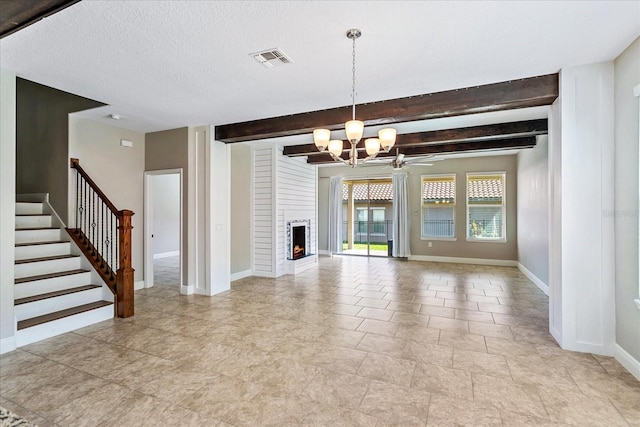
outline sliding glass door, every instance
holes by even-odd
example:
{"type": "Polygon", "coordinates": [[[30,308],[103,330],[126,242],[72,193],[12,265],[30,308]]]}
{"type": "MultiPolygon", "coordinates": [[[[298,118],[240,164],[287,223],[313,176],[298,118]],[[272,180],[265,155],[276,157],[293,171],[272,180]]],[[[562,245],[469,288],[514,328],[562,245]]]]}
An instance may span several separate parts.
{"type": "Polygon", "coordinates": [[[393,200],[392,181],[388,178],[382,179],[343,180],[343,222],[342,226],[343,244],[343,253],[354,255],[379,256],[388,256],[392,237],[392,206],[393,200]]]}

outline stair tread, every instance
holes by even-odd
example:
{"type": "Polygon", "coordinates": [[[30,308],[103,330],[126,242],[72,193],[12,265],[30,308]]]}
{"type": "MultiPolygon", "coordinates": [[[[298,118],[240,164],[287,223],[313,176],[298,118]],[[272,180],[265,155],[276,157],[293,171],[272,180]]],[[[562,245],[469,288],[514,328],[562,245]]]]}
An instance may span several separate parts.
{"type": "Polygon", "coordinates": [[[16,265],[21,264],[25,264],[27,263],[38,262],[55,260],[75,258],[79,258],[81,256],[77,255],[71,254],[66,254],[64,255],[60,255],[43,257],[27,259],[20,260],[16,260],[15,263],[16,265]]]}
{"type": "Polygon", "coordinates": [[[56,244],[65,243],[70,243],[67,241],[57,240],[59,241],[50,241],[36,242],[32,242],[16,243],[15,245],[16,247],[20,247],[36,245],[56,244]]]}
{"type": "Polygon", "coordinates": [[[51,214],[15,214],[16,217],[34,217],[38,216],[51,217],[51,214]]]}
{"type": "Polygon", "coordinates": [[[42,230],[57,230],[61,229],[58,227],[30,227],[28,228],[17,228],[14,230],[19,231],[23,231],[42,230]]]}
{"type": "Polygon", "coordinates": [[[14,283],[19,284],[32,281],[40,280],[66,276],[76,274],[86,273],[90,270],[78,269],[74,269],[76,270],[71,270],[53,273],[39,275],[26,277],[15,279],[14,283]]]}
{"type": "Polygon", "coordinates": [[[20,330],[35,326],[66,317],[114,304],[111,302],[102,300],[71,308],[28,319],[23,320],[18,322],[17,329],[20,330]]]}
{"type": "Polygon", "coordinates": [[[97,288],[101,288],[101,286],[99,285],[90,284],[67,289],[63,290],[45,293],[28,297],[21,298],[14,301],[15,306],[32,302],[37,301],[43,300],[60,296],[67,295],[97,288]]]}

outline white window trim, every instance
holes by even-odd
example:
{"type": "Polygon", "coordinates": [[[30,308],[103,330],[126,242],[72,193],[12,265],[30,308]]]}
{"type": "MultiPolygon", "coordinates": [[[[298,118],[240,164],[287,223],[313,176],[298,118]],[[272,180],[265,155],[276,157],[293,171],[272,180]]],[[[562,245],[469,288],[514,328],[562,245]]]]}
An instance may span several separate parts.
{"type": "Polygon", "coordinates": [[[507,199],[506,195],[507,191],[506,175],[506,171],[490,171],[484,172],[467,172],[465,182],[465,205],[466,209],[465,222],[465,237],[467,242],[472,243],[507,243],[508,239],[506,226],[507,222],[507,199]],[[503,187],[502,208],[503,212],[502,217],[503,217],[502,224],[502,237],[498,238],[477,238],[469,237],[469,207],[468,180],[470,176],[483,176],[486,175],[503,175],[503,187]]]}
{"type": "Polygon", "coordinates": [[[420,218],[421,240],[444,241],[457,241],[456,231],[457,227],[456,208],[458,199],[457,190],[457,173],[449,173],[447,174],[431,174],[421,175],[420,180],[420,218]],[[454,183],[454,203],[449,206],[453,207],[453,225],[454,235],[451,237],[444,237],[426,236],[423,234],[424,216],[424,208],[423,195],[424,191],[423,186],[423,178],[451,178],[452,176],[454,183]]]}
{"type": "MultiPolygon", "coordinates": [[[[639,98],[638,100],[639,102],[639,106],[640,108],[640,84],[636,85],[633,90],[634,96],[639,98]]],[[[635,304],[640,311],[640,276],[639,274],[638,293],[638,298],[634,300],[635,304]]],[[[640,232],[640,214],[639,216],[639,223],[638,221],[639,230],[640,232]]],[[[640,113],[639,115],[639,134],[640,132],[640,113]]],[[[639,156],[638,162],[639,168],[640,166],[640,158],[639,156]]],[[[639,255],[640,253],[640,243],[639,245],[639,255]]],[[[639,192],[639,200],[640,198],[640,190],[639,192]]],[[[640,143],[640,137],[639,139],[639,145],[640,143]]],[[[639,188],[640,186],[640,180],[639,182],[639,188]]],[[[640,235],[639,237],[639,243],[640,241],[640,235]]],[[[640,256],[639,258],[639,263],[640,261],[640,256]]]]}

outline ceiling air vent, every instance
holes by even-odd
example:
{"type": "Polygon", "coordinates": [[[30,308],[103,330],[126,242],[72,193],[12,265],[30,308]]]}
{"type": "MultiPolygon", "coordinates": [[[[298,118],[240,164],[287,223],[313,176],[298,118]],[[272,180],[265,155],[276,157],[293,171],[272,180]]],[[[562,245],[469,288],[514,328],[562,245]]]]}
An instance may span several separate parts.
{"type": "Polygon", "coordinates": [[[249,54],[252,57],[266,68],[272,68],[276,66],[292,63],[293,61],[277,48],[267,50],[263,51],[249,54]]]}

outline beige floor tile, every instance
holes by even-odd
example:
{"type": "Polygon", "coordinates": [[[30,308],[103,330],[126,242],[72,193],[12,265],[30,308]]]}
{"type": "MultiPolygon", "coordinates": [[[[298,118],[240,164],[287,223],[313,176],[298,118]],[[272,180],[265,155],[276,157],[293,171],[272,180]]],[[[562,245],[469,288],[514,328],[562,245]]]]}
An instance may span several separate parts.
{"type": "Polygon", "coordinates": [[[337,328],[328,328],[323,334],[316,339],[317,342],[335,346],[350,348],[356,348],[359,343],[365,335],[365,332],[353,331],[337,328]]]}
{"type": "Polygon", "coordinates": [[[341,372],[355,374],[368,353],[362,351],[339,347],[331,346],[323,346],[316,349],[314,353],[304,358],[304,362],[323,368],[330,371],[341,372]]]}
{"type": "Polygon", "coordinates": [[[301,394],[316,402],[331,406],[355,410],[357,409],[369,386],[370,380],[359,376],[342,373],[327,371],[320,371],[307,386],[301,394]]]}
{"type": "Polygon", "coordinates": [[[445,346],[449,346],[461,349],[471,350],[481,352],[486,352],[487,350],[484,337],[482,336],[445,330],[441,330],[438,344],[445,346]]]}
{"type": "Polygon", "coordinates": [[[390,322],[403,324],[407,325],[424,326],[428,326],[429,316],[425,315],[409,313],[395,312],[390,322]]]}
{"type": "Polygon", "coordinates": [[[305,397],[281,394],[276,390],[264,389],[249,401],[243,401],[234,405],[238,408],[231,414],[224,417],[224,421],[233,425],[270,426],[277,426],[298,425],[302,422],[304,418],[315,406],[314,402],[305,397]]]}
{"type": "Polygon", "coordinates": [[[357,347],[358,350],[395,357],[401,357],[407,342],[405,339],[384,336],[373,334],[367,334],[360,342],[357,347]]]}
{"type": "Polygon", "coordinates": [[[422,389],[434,394],[445,395],[456,399],[469,401],[469,404],[473,399],[473,393],[471,373],[457,369],[453,369],[431,364],[419,363],[416,366],[411,384],[412,388],[422,389]]]}
{"type": "Polygon", "coordinates": [[[514,335],[511,327],[503,325],[497,325],[483,322],[469,321],[469,333],[477,335],[481,335],[487,337],[491,337],[512,340],[514,339],[514,335]]]}
{"type": "Polygon", "coordinates": [[[411,426],[424,426],[427,419],[431,394],[425,391],[413,389],[383,382],[373,381],[361,403],[359,410],[367,414],[378,418],[382,420],[384,425],[411,426]]]}
{"type": "Polygon", "coordinates": [[[382,381],[408,387],[410,386],[416,363],[411,360],[401,359],[377,354],[369,353],[360,366],[357,371],[357,375],[366,377],[370,379],[382,381]]]}
{"type": "Polygon", "coordinates": [[[577,426],[594,425],[623,426],[627,424],[625,420],[616,409],[609,401],[595,397],[576,393],[564,392],[560,392],[554,389],[544,388],[540,388],[540,395],[551,420],[577,426]]]}
{"type": "Polygon", "coordinates": [[[260,392],[264,389],[264,385],[252,382],[243,381],[232,377],[221,375],[200,388],[181,400],[180,405],[184,407],[216,419],[225,420],[230,417],[240,404],[248,402],[260,392]]]}
{"type": "Polygon", "coordinates": [[[263,425],[477,425],[502,425],[628,425],[640,427],[640,382],[612,358],[563,351],[548,332],[548,298],[515,268],[343,257],[320,257],[318,267],[297,275],[268,278],[249,277],[233,282],[232,289],[213,297],[180,295],[177,286],[160,286],[135,292],[136,315],[127,319],[113,319],[0,355],[0,405],[17,409],[41,426],[89,425],[128,427],[167,425],[194,426],[263,425]]]}
{"type": "Polygon", "coordinates": [[[378,423],[378,419],[360,412],[340,407],[318,403],[314,405],[310,411],[306,414],[300,426],[338,426],[369,427],[375,427],[378,423]]]}
{"type": "Polygon", "coordinates": [[[460,400],[454,397],[433,394],[430,402],[427,426],[439,427],[476,426],[502,426],[502,421],[500,411],[494,408],[481,406],[468,401],[460,400]]]}
{"type": "Polygon", "coordinates": [[[398,323],[389,322],[370,319],[366,319],[358,326],[357,331],[376,334],[390,336],[394,336],[398,330],[400,326],[398,323]]]}
{"type": "Polygon", "coordinates": [[[491,313],[487,313],[474,310],[456,309],[455,312],[455,318],[458,319],[471,321],[488,323],[493,324],[493,317],[491,313]]]}
{"type": "Polygon", "coordinates": [[[457,309],[474,310],[478,311],[478,305],[476,302],[464,301],[455,300],[447,299],[445,302],[444,306],[447,307],[457,309]]]}
{"type": "Polygon", "coordinates": [[[453,348],[451,347],[432,344],[416,341],[408,340],[402,356],[405,359],[426,363],[435,364],[439,366],[449,367],[453,367],[453,348]]]}
{"type": "Polygon", "coordinates": [[[432,329],[427,327],[419,326],[407,325],[401,324],[397,329],[395,336],[399,338],[404,338],[425,343],[434,344],[438,344],[441,331],[438,329],[432,329]]]}
{"type": "Polygon", "coordinates": [[[356,316],[359,317],[371,319],[375,320],[388,321],[393,317],[394,311],[389,310],[364,307],[356,316]]]}
{"type": "Polygon", "coordinates": [[[486,375],[511,379],[510,371],[505,357],[501,355],[496,355],[480,352],[454,348],[453,357],[453,368],[486,375]]]}
{"type": "MultiPolygon", "coordinates": [[[[420,310],[420,314],[425,315],[442,317],[449,318],[453,318],[455,315],[455,310],[454,308],[434,306],[428,305],[422,305],[420,310]]],[[[445,300],[445,303],[449,300],[445,300]]]]}
{"type": "Polygon", "coordinates": [[[468,333],[469,331],[468,321],[464,320],[450,318],[446,318],[434,316],[430,316],[428,327],[430,328],[468,333]]]}
{"type": "Polygon", "coordinates": [[[506,378],[501,378],[473,373],[472,375],[474,395],[474,402],[480,404],[492,406],[500,409],[541,418],[548,419],[547,413],[543,404],[536,386],[517,384],[506,378]]]}

